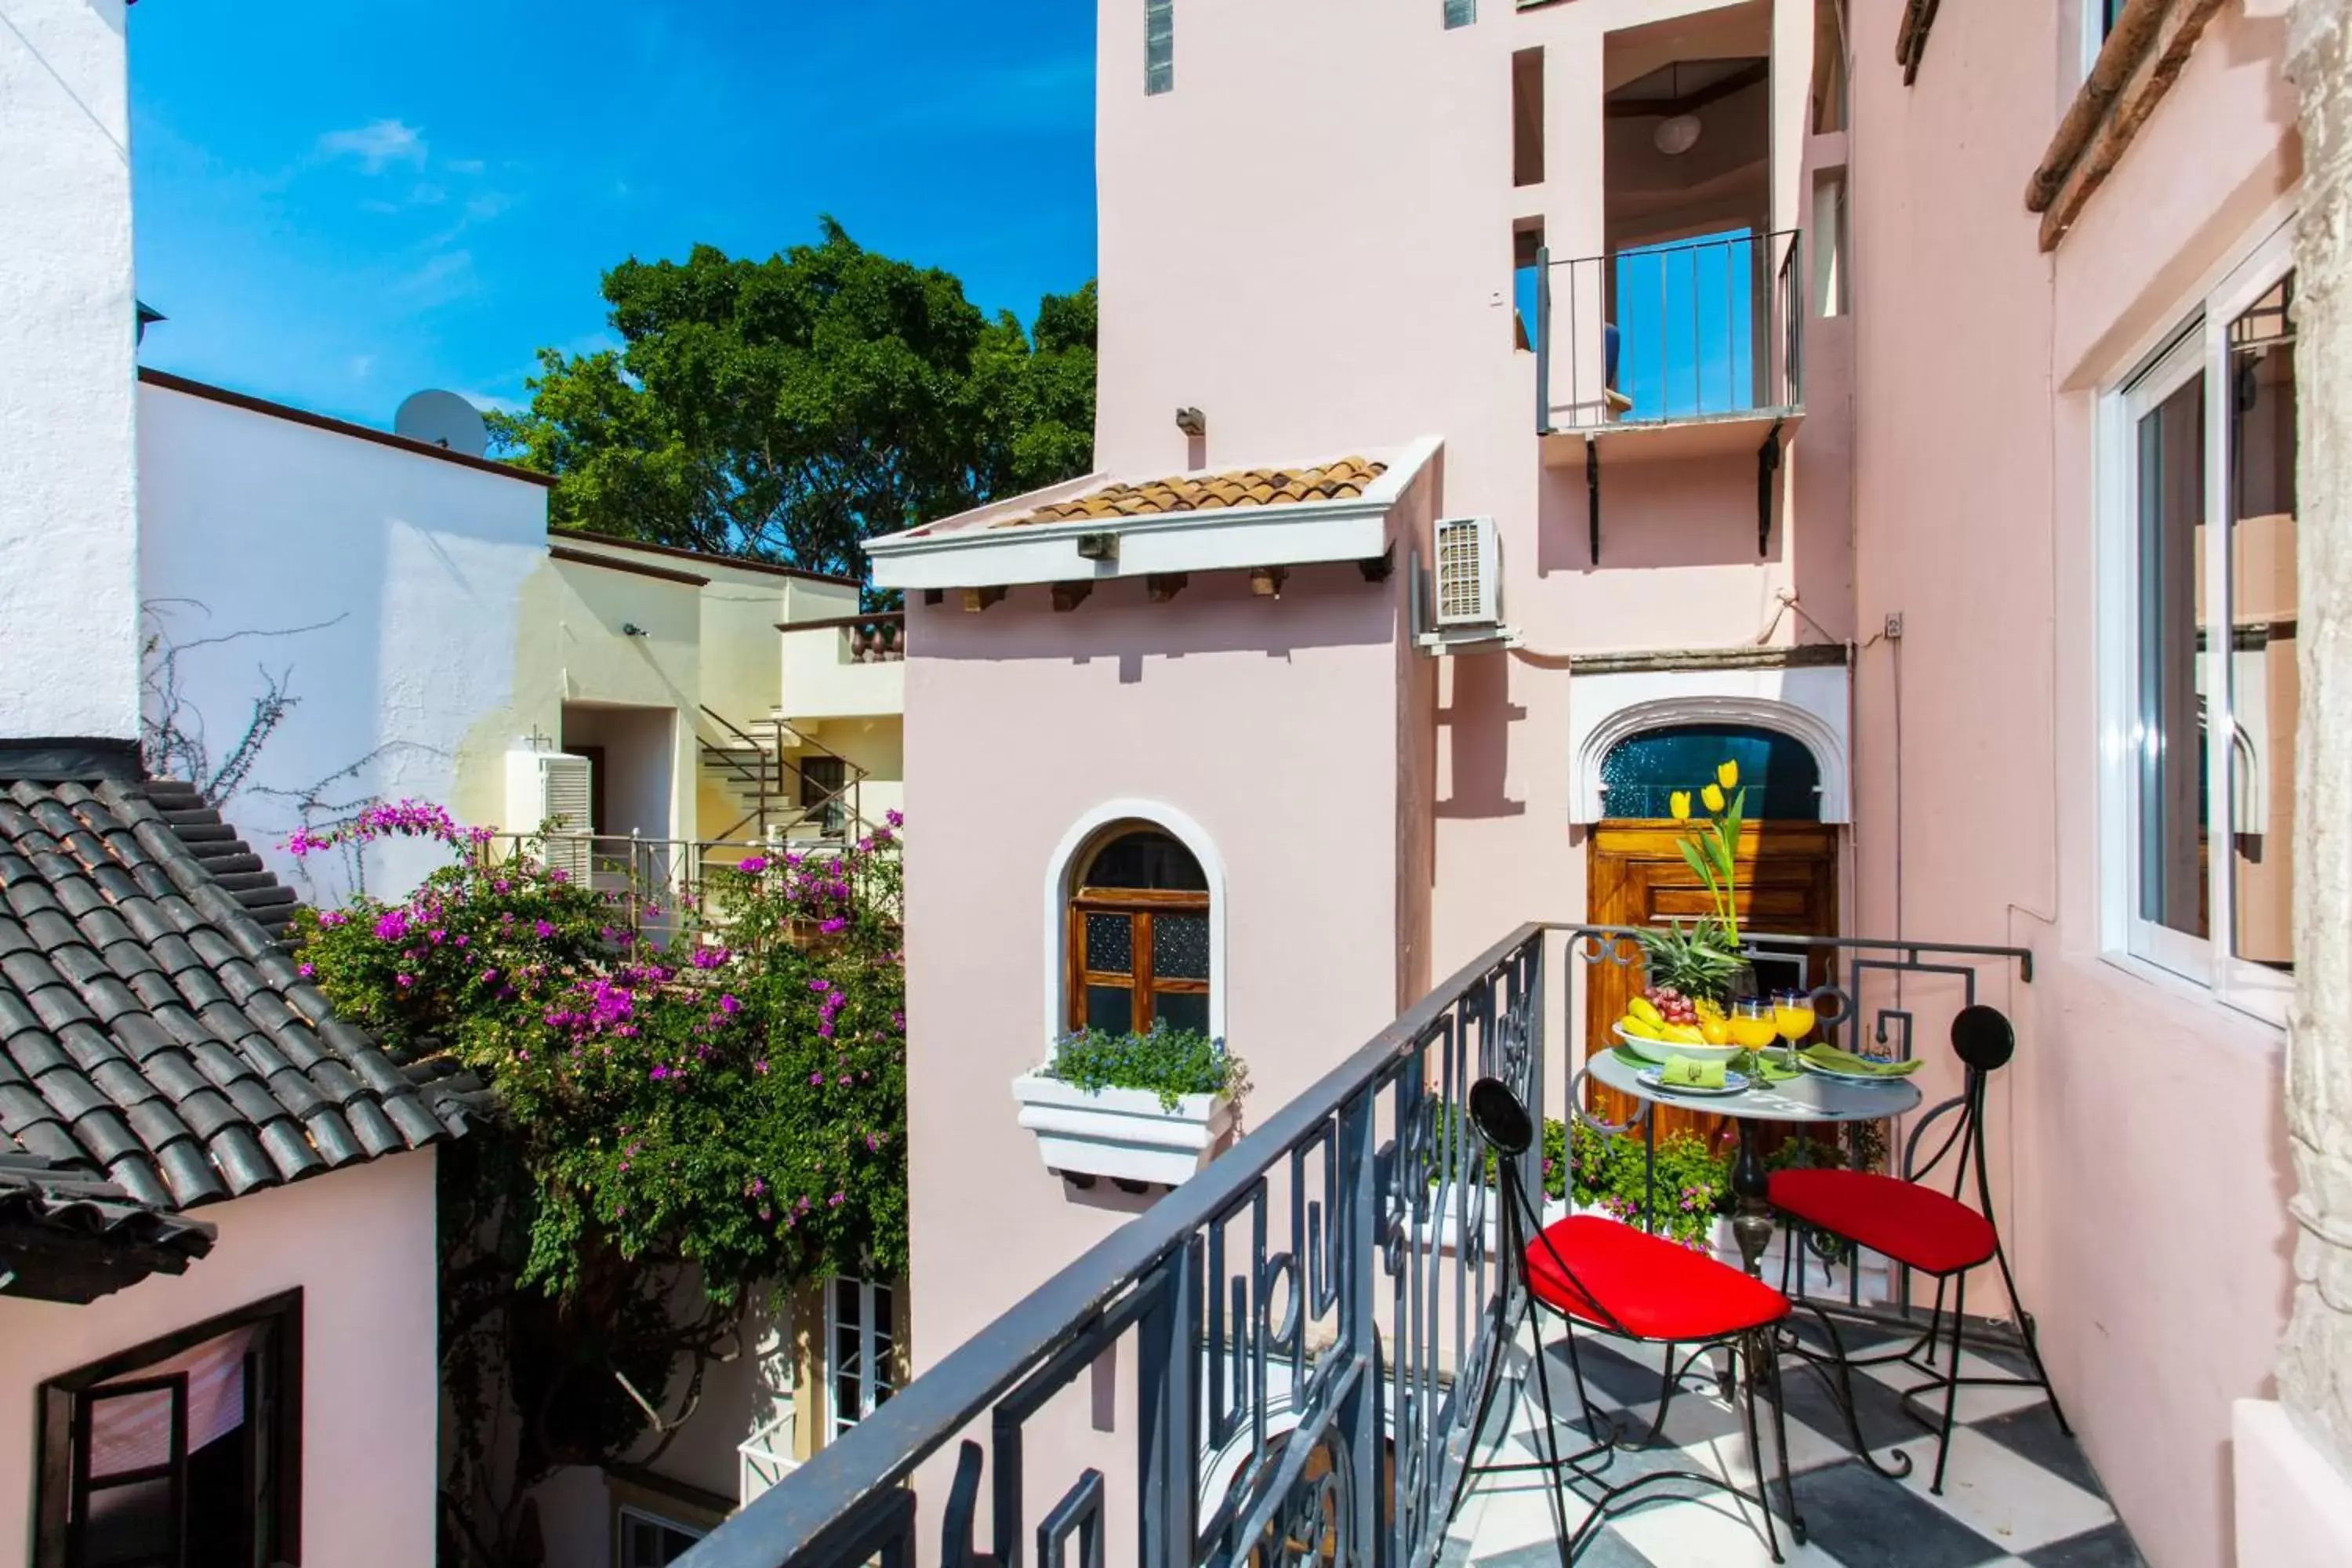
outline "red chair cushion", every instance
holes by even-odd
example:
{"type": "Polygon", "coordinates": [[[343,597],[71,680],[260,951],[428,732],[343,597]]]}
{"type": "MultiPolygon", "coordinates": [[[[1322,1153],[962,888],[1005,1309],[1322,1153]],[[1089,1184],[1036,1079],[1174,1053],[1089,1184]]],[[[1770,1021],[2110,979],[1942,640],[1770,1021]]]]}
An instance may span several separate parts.
{"type": "Polygon", "coordinates": [[[1994,1227],[1985,1216],[1947,1194],[1920,1184],[1884,1175],[1842,1170],[1790,1168],[1769,1177],[1769,1200],[1776,1208],[1811,1226],[1833,1233],[1913,1268],[1934,1275],[1948,1275],[1984,1262],[1995,1253],[1997,1240],[1994,1227]]]}
{"type": "Polygon", "coordinates": [[[1528,1249],[1529,1285],[1538,1298],[1556,1310],[1599,1328],[1652,1341],[1685,1342],[1719,1338],[1777,1321],[1790,1310],[1781,1292],[1706,1255],[1610,1218],[1579,1215],[1554,1223],[1528,1249]],[[1562,1261],[1574,1275],[1574,1283],[1561,1272],[1562,1261]]]}

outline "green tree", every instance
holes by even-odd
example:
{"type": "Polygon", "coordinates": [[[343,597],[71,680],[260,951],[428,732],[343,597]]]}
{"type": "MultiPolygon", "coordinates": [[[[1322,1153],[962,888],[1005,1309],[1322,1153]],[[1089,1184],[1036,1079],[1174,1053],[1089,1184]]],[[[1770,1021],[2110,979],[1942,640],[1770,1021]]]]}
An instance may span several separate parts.
{"type": "Polygon", "coordinates": [[[1096,285],[1042,300],[1032,333],[1009,311],[992,321],[968,300],[955,277],[866,250],[828,217],[820,242],[755,262],[698,246],[684,263],[626,261],[605,274],[602,289],[624,347],[573,357],[543,349],[527,411],[490,417],[495,439],[509,460],[555,475],[551,521],[656,542],[864,576],[863,541],[1086,471],[1091,457],[1095,402],[1096,285]]]}

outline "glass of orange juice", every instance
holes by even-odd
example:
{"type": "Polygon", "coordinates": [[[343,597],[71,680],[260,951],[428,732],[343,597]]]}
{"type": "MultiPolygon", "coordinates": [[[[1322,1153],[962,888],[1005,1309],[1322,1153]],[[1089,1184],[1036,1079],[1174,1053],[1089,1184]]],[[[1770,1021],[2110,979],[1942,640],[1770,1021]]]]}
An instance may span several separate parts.
{"type": "Polygon", "coordinates": [[[1753,1051],[1770,1045],[1779,1032],[1773,1009],[1760,999],[1751,997],[1740,1001],[1727,1018],[1732,1042],[1745,1049],[1753,1051]]]}
{"type": "Polygon", "coordinates": [[[1816,1014],[1810,993],[1785,990],[1774,995],[1772,1012],[1778,1035],[1792,1048],[1815,1028],[1816,1014]]]}

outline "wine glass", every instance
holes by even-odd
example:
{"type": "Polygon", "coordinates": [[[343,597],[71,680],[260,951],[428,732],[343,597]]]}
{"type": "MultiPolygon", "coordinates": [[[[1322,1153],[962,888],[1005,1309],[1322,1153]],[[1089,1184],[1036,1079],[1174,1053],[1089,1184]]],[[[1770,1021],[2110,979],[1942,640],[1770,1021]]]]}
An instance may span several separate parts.
{"type": "Polygon", "coordinates": [[[1778,1034],[1793,1052],[1803,1038],[1811,1033],[1818,1022],[1811,994],[1800,991],[1781,991],[1773,996],[1773,1017],[1778,1034]]]}
{"type": "Polygon", "coordinates": [[[1760,998],[1749,997],[1738,1002],[1727,1019],[1732,1042],[1750,1053],[1769,1045],[1779,1032],[1773,1009],[1760,998]]]}

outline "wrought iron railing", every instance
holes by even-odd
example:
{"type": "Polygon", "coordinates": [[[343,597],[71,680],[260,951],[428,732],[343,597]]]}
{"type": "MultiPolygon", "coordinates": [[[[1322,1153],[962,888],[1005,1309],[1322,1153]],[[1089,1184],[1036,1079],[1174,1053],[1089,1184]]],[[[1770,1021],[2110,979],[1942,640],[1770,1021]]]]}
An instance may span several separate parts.
{"type": "MultiPolygon", "coordinates": [[[[494,865],[524,856],[603,892],[614,909],[613,924],[650,941],[665,941],[711,918],[706,878],[711,867],[733,867],[748,857],[772,855],[784,847],[778,840],[723,839],[690,840],[625,835],[573,833],[558,828],[535,834],[494,834],[478,847],[484,863],[494,865]]],[[[838,845],[820,844],[795,847],[812,855],[837,852],[838,845]]]]}
{"type": "Polygon", "coordinates": [[[1803,303],[1799,233],[1791,230],[1762,234],[1748,232],[1556,261],[1546,247],[1538,250],[1534,269],[1538,429],[1543,434],[1792,412],[1801,406],[1801,353],[1803,303]]]}
{"type": "Polygon", "coordinates": [[[747,832],[759,838],[807,836],[834,839],[855,838],[878,826],[863,812],[862,785],[870,772],[828,748],[780,717],[757,721],[758,736],[704,705],[700,712],[724,733],[720,740],[703,738],[699,750],[703,763],[744,795],[751,809],[717,836],[719,841],[731,840],[747,832]],[[822,779],[813,769],[819,764],[830,768],[833,776],[822,779]]]}
{"type": "Polygon", "coordinates": [[[1110,1515],[1133,1516],[1139,1538],[1114,1556],[1154,1567],[1317,1556],[1343,1563],[1431,1563],[1450,1514],[1475,1412],[1464,1407],[1499,1352],[1508,1273],[1485,1252],[1485,1160],[1461,1111],[1470,1083],[1492,1073],[1537,1103],[1542,1091],[1543,929],[1530,924],[1496,944],[1204,1170],[1076,1261],[689,1552],[686,1568],[779,1568],[782,1564],[913,1563],[918,1531],[940,1532],[950,1566],[985,1552],[1009,1568],[1034,1544],[1039,1563],[1104,1563],[1110,1515]],[[1054,1395],[1121,1344],[1118,1365],[1133,1366],[1138,1432],[1102,1443],[1104,1460],[1039,1493],[1059,1500],[1033,1514],[1023,1463],[1024,1431],[1054,1395]],[[924,1459],[961,1439],[952,1483],[928,1510],[906,1483],[924,1459]],[[973,1540],[983,1481],[990,1500],[989,1540],[973,1540]]]}
{"type": "MultiPolygon", "coordinates": [[[[1307,1562],[1425,1566],[1437,1561],[1465,1473],[1480,1392],[1497,1371],[1515,1279],[1489,1250],[1488,1213],[1500,1198],[1462,1107],[1478,1076],[1503,1077],[1529,1106],[1545,1104],[1547,942],[1564,931],[1570,971],[1640,963],[1632,930],[1608,926],[1527,924],[1496,944],[1195,1176],[1078,1258],[688,1552],[683,1568],[812,1568],[871,1561],[913,1568],[919,1534],[938,1542],[947,1568],[989,1560],[1010,1568],[1034,1550],[1038,1568],[1134,1561],[1149,1568],[1307,1562]],[[1024,1435],[1059,1392],[1102,1363],[1131,1370],[1136,1429],[1099,1438],[1097,1463],[1033,1485],[1024,1465],[1024,1435]],[[918,1500],[917,1470],[958,1444],[952,1478],[918,1500]],[[1134,1542],[1108,1542],[1112,1518],[1134,1520],[1134,1542]],[[987,1539],[974,1533],[987,1493],[987,1539]]],[[[1797,964],[1833,1037],[1855,1027],[1908,1057],[1922,1011],[1944,999],[1903,994],[1905,986],[1948,986],[1954,1010],[1977,1000],[1982,973],[2012,964],[2030,982],[2031,953],[2021,948],[1757,934],[1746,945],[1760,972],[1797,964]]],[[[1540,1205],[1541,1165],[1528,1162],[1529,1197],[1540,1205]]]]}

